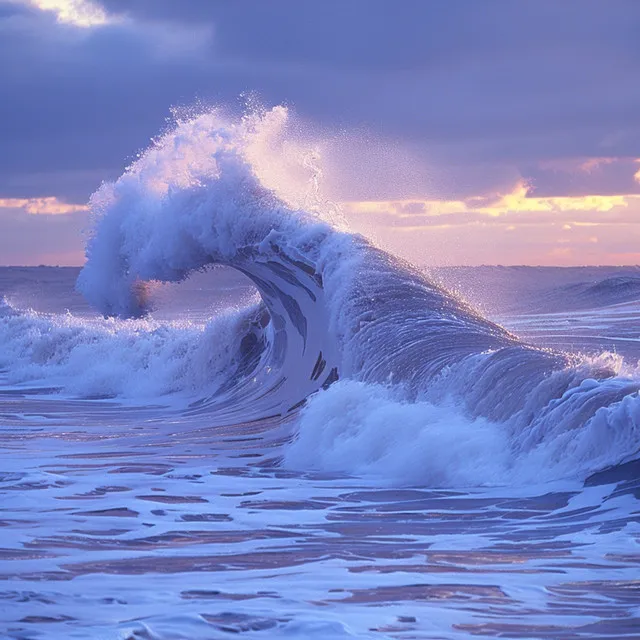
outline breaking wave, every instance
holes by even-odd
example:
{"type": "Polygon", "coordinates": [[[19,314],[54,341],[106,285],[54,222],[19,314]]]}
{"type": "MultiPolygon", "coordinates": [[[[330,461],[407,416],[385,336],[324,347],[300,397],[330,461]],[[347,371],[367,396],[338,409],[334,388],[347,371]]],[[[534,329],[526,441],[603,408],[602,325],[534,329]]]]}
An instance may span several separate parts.
{"type": "Polygon", "coordinates": [[[25,361],[22,376],[34,378],[48,365],[75,381],[88,360],[100,354],[101,366],[89,366],[91,382],[69,387],[81,393],[162,394],[188,390],[200,392],[200,409],[214,415],[221,405],[233,402],[250,416],[297,415],[297,432],[284,454],[284,464],[299,469],[381,475],[398,482],[450,486],[524,481],[585,474],[635,456],[640,446],[639,379],[613,356],[589,360],[528,346],[410,266],[343,228],[337,209],[318,196],[316,166],[288,139],[287,110],[279,108],[233,120],[215,111],[182,121],[160,138],[115,182],[103,185],[92,198],[93,230],[87,246],[87,262],[78,279],[78,290],[107,318],[144,318],[150,303],[149,282],[177,282],[212,264],[228,265],[249,277],[260,294],[260,305],[213,320],[206,329],[149,325],[150,320],[106,320],[78,327],[72,319],[53,320],[5,312],[4,327],[14,326],[12,362],[25,361]],[[137,382],[140,372],[157,371],[143,384],[137,382]]]}

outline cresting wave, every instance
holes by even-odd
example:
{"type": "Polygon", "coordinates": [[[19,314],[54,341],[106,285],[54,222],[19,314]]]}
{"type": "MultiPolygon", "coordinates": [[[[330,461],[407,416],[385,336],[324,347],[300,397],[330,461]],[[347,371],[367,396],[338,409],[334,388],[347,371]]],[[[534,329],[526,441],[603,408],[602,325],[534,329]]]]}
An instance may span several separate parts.
{"type": "Polygon", "coordinates": [[[0,358],[0,370],[5,369],[9,384],[38,383],[86,398],[117,398],[148,401],[161,396],[178,393],[198,398],[205,394],[221,396],[229,387],[229,379],[239,377],[256,364],[237,356],[243,353],[242,337],[250,334],[259,310],[252,306],[215,316],[204,326],[189,322],[161,323],[147,318],[124,322],[113,319],[83,318],[69,314],[53,315],[19,311],[5,300],[0,300],[0,344],[4,345],[0,358]]]}
{"type": "Polygon", "coordinates": [[[635,456],[640,446],[640,380],[613,357],[589,361],[527,346],[405,263],[327,220],[322,205],[301,208],[310,199],[292,186],[281,160],[287,135],[287,111],[280,107],[233,122],[215,111],[179,123],[150,147],[115,183],[106,184],[92,197],[93,233],[87,247],[87,261],[76,286],[105,316],[140,317],[148,310],[148,281],[178,281],[210,264],[229,265],[250,277],[263,301],[234,324],[233,353],[227,357],[224,383],[202,394],[199,410],[214,414],[222,404],[236,403],[252,416],[288,415],[308,400],[301,413],[296,437],[283,456],[291,467],[382,475],[396,481],[446,486],[523,481],[584,474],[635,456]]]}

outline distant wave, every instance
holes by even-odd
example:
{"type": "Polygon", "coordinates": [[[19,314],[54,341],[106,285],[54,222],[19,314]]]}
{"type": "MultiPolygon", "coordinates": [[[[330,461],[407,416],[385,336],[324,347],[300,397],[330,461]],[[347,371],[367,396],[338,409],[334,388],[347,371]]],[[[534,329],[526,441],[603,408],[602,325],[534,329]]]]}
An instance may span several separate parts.
{"type": "MultiPolygon", "coordinates": [[[[107,317],[139,318],[149,309],[148,282],[177,282],[209,264],[229,265],[250,277],[261,295],[262,304],[197,336],[172,328],[122,328],[116,320],[109,339],[132,351],[130,366],[137,367],[135,354],[149,343],[166,347],[168,355],[146,358],[147,371],[175,358],[175,372],[167,376],[184,382],[157,386],[159,393],[201,385],[199,409],[213,414],[233,402],[246,415],[287,415],[306,403],[298,419],[299,432],[283,458],[292,467],[385,475],[404,481],[444,486],[516,481],[527,476],[523,460],[534,477],[578,476],[634,456],[640,446],[639,379],[614,358],[588,360],[528,346],[410,266],[333,223],[320,207],[303,209],[289,192],[283,174],[272,169],[278,161],[278,144],[287,136],[287,111],[279,108],[232,122],[214,111],[180,123],[154,143],[116,182],[103,185],[92,198],[93,232],[87,246],[87,262],[78,279],[78,290],[107,317]],[[171,350],[181,343],[182,356],[171,350]]],[[[89,342],[70,322],[55,329],[67,353],[99,352],[110,329],[93,329],[89,342]]],[[[46,341],[35,326],[42,320],[9,317],[10,323],[29,323],[31,347],[46,341]]],[[[31,356],[43,365],[51,356],[31,356]]]]}
{"type": "Polygon", "coordinates": [[[439,281],[461,293],[467,298],[499,315],[517,313],[536,314],[595,309],[640,301],[640,267],[635,266],[619,267],[582,267],[483,266],[479,267],[444,267],[431,269],[431,273],[439,281]]]}
{"type": "Polygon", "coordinates": [[[564,292],[565,296],[570,293],[578,299],[577,303],[585,307],[590,308],[623,303],[640,299],[640,277],[620,276],[614,276],[592,283],[578,284],[566,287],[564,292]]]}

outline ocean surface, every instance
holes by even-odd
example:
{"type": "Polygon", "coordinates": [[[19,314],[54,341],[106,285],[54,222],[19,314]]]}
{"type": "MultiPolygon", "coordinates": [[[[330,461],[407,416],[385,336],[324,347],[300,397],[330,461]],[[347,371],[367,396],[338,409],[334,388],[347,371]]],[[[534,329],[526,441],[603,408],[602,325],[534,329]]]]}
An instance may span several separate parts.
{"type": "Polygon", "coordinates": [[[283,111],[275,110],[233,123],[212,112],[181,123],[158,139],[115,183],[104,185],[91,199],[93,215],[85,268],[1,268],[0,286],[0,637],[24,640],[82,638],[118,639],[309,638],[639,638],[640,622],[640,269],[500,267],[422,269],[408,264],[348,232],[336,211],[285,186],[272,152],[282,134],[283,111]]]}

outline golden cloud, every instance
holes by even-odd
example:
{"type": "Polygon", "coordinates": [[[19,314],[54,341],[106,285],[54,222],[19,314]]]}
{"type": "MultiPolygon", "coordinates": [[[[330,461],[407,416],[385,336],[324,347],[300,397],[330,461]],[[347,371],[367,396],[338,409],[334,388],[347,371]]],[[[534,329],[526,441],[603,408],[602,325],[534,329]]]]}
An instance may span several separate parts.
{"type": "Polygon", "coordinates": [[[42,215],[60,215],[89,210],[86,205],[69,204],[62,202],[55,197],[44,197],[40,198],[0,198],[0,209],[23,209],[27,214],[42,215]]]}
{"type": "MultiPolygon", "coordinates": [[[[369,201],[357,202],[349,201],[342,204],[347,214],[357,214],[386,213],[401,218],[416,218],[417,214],[429,216],[470,213],[486,215],[494,218],[522,212],[538,213],[543,212],[607,212],[619,208],[627,208],[631,202],[640,205],[640,195],[604,195],[537,197],[530,197],[531,186],[524,181],[519,181],[508,194],[496,194],[491,197],[476,197],[463,200],[442,201],[444,200],[416,199],[397,201],[369,201]]],[[[640,180],[640,170],[635,177],[640,180]]]]}
{"type": "Polygon", "coordinates": [[[27,3],[41,10],[46,11],[54,12],[58,22],[72,25],[83,28],[87,28],[105,25],[111,21],[110,18],[101,6],[89,0],[27,0],[27,3]]]}

